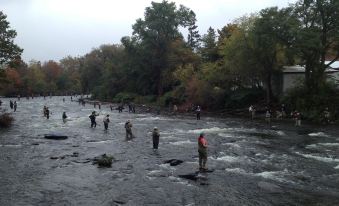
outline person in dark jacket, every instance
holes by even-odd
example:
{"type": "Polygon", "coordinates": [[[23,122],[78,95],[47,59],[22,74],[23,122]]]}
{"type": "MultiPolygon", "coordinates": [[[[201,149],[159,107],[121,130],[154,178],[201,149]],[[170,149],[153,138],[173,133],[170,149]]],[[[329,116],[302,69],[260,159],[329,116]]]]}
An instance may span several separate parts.
{"type": "Polygon", "coordinates": [[[97,112],[93,111],[91,115],[89,117],[91,121],[91,128],[95,127],[93,128],[95,128],[97,124],[96,121],[96,116],[98,116],[100,115],[95,113],[97,112]]]}
{"type": "Polygon", "coordinates": [[[67,117],[66,112],[63,112],[62,117],[64,124],[66,121],[67,117]]]}
{"type": "Polygon", "coordinates": [[[153,143],[153,149],[156,149],[154,150],[158,149],[160,135],[159,131],[157,127],[154,127],[154,129],[152,133],[153,143]]]}
{"type": "Polygon", "coordinates": [[[108,113],[104,119],[103,118],[104,126],[105,130],[108,130],[108,123],[110,122],[108,113]]]}
{"type": "Polygon", "coordinates": [[[129,140],[133,138],[132,129],[132,125],[129,119],[125,124],[126,134],[126,140],[129,140]]]}

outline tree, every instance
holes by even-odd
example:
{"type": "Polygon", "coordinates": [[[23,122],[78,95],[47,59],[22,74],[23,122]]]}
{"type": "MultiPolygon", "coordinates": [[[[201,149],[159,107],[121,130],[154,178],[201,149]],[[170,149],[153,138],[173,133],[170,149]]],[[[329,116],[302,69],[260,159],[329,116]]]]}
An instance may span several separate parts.
{"type": "Polygon", "coordinates": [[[0,12],[0,65],[16,59],[17,58],[19,58],[23,50],[17,46],[14,42],[14,38],[15,38],[17,34],[15,30],[11,29],[10,28],[9,23],[6,19],[7,17],[1,10],[0,12]]]}
{"type": "Polygon", "coordinates": [[[152,6],[146,8],[144,20],[138,19],[133,26],[133,37],[134,41],[142,51],[142,55],[149,59],[146,66],[151,69],[144,68],[144,71],[149,70],[149,75],[154,82],[151,87],[154,89],[156,94],[162,95],[164,91],[163,78],[164,78],[163,73],[165,73],[168,68],[168,60],[167,58],[171,42],[183,37],[179,31],[179,26],[185,27],[188,25],[193,25],[195,15],[188,8],[181,6],[177,10],[175,3],[169,3],[165,0],[160,3],[152,2],[152,6]]]}
{"type": "Polygon", "coordinates": [[[282,68],[286,62],[285,53],[285,49],[282,43],[278,37],[281,30],[280,24],[284,21],[284,17],[283,13],[279,11],[277,7],[272,7],[260,11],[259,18],[254,22],[253,29],[251,32],[251,42],[253,53],[257,60],[256,65],[257,65],[265,84],[266,88],[266,101],[269,105],[273,96],[272,85],[272,80],[273,74],[277,71],[282,68]]]}
{"type": "Polygon", "coordinates": [[[305,65],[305,84],[309,93],[315,93],[319,92],[319,88],[325,81],[324,70],[339,58],[339,1],[335,0],[299,0],[293,7],[290,17],[295,19],[297,23],[290,28],[291,36],[287,41],[301,60],[301,63],[305,65]],[[333,58],[331,62],[325,65],[325,56],[331,54],[332,54],[333,58]]]}
{"type": "Polygon", "coordinates": [[[199,52],[201,55],[202,59],[206,62],[213,62],[217,60],[218,58],[218,53],[216,41],[216,35],[215,30],[211,27],[208,28],[207,34],[203,35],[202,40],[201,38],[202,43],[202,47],[201,47],[199,52]]]}

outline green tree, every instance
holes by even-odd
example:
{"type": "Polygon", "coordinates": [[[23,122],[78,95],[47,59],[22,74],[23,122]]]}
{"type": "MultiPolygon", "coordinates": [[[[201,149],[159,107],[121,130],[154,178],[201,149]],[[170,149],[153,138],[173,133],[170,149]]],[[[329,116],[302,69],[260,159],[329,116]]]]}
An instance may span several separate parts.
{"type": "Polygon", "coordinates": [[[15,30],[11,29],[8,21],[6,20],[7,16],[1,11],[0,12],[0,65],[16,59],[19,58],[23,50],[17,46],[14,42],[14,38],[15,38],[17,34],[15,30]]]}
{"type": "Polygon", "coordinates": [[[203,35],[202,40],[201,38],[202,45],[200,49],[199,48],[199,53],[200,53],[203,60],[203,61],[208,62],[213,62],[217,60],[218,58],[218,51],[217,47],[216,38],[217,38],[215,30],[211,27],[208,28],[207,34],[203,35]]]}
{"type": "Polygon", "coordinates": [[[182,38],[182,34],[179,31],[179,26],[185,27],[193,24],[195,16],[189,9],[181,5],[179,9],[177,9],[175,3],[169,3],[165,0],[160,3],[152,2],[152,6],[146,8],[144,20],[138,19],[133,26],[133,36],[132,40],[135,39],[134,43],[142,50],[142,53],[148,60],[146,64],[148,68],[142,70],[153,80],[151,88],[156,94],[161,95],[164,91],[163,79],[167,69],[169,68],[167,59],[170,45],[174,41],[179,38],[182,38]],[[147,69],[150,73],[147,74],[147,69]]]}
{"type": "Polygon", "coordinates": [[[290,18],[294,18],[297,23],[290,28],[291,35],[285,40],[294,50],[294,51],[301,60],[301,63],[305,65],[305,82],[308,92],[313,93],[319,92],[319,89],[325,81],[324,70],[339,58],[339,1],[335,0],[299,0],[293,7],[293,13],[291,13],[290,18]],[[325,64],[325,59],[328,54],[332,54],[333,58],[329,64],[325,64]]]}

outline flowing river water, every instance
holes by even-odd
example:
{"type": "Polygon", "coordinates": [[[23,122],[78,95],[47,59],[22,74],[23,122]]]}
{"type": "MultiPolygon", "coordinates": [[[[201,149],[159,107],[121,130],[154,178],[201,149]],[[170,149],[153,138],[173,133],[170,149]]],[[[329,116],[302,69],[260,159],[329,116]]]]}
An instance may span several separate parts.
{"type": "MultiPolygon", "coordinates": [[[[16,120],[10,129],[0,129],[0,205],[6,206],[67,205],[191,205],[232,205],[236,206],[269,205],[305,205],[309,206],[322,205],[339,205],[339,129],[334,127],[306,126],[296,129],[291,122],[274,122],[273,127],[269,128],[259,121],[253,122],[245,119],[204,117],[199,121],[192,116],[175,116],[157,115],[149,113],[139,114],[111,111],[107,105],[102,106],[100,114],[97,118],[98,128],[90,128],[89,114],[94,110],[93,105],[79,106],[77,102],[71,102],[69,96],[64,103],[61,97],[46,98],[20,99],[17,111],[12,113],[16,120]],[[203,131],[209,144],[208,159],[208,167],[214,171],[210,173],[198,173],[196,180],[185,179],[178,176],[196,172],[198,167],[197,136],[203,131]],[[110,168],[99,168],[88,160],[105,153],[114,156],[115,160],[110,168]],[[160,144],[157,153],[152,150],[151,130],[156,126],[160,131],[160,144]],[[125,141],[124,123],[128,120],[132,121],[135,138],[131,141],[125,141]],[[44,138],[44,134],[56,132],[66,134],[70,137],[65,140],[52,140],[44,138]],[[102,121],[104,114],[110,114],[109,130],[105,133],[102,121]],[[49,121],[42,116],[43,105],[47,105],[52,113],[49,121]],[[177,166],[171,166],[163,162],[170,159],[181,159],[183,163],[177,166]],[[64,110],[70,119],[64,124],[61,118],[64,110]]],[[[2,98],[4,108],[9,108],[9,99],[2,98]]]]}

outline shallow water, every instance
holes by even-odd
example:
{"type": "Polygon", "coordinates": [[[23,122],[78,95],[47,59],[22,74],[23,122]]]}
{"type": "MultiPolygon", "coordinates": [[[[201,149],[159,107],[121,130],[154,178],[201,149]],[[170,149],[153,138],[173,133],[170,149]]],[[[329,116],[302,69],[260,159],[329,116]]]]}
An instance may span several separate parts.
{"type": "MultiPolygon", "coordinates": [[[[193,116],[165,116],[150,114],[135,114],[111,112],[108,106],[103,105],[97,121],[98,125],[95,129],[90,128],[90,122],[88,116],[94,109],[93,105],[80,106],[66,97],[66,102],[61,101],[63,97],[46,98],[22,99],[18,103],[18,109],[13,115],[16,120],[12,128],[0,130],[0,205],[138,205],[313,205],[339,205],[339,130],[332,127],[321,128],[305,126],[299,129],[294,128],[292,123],[275,123],[272,129],[257,122],[231,118],[222,119],[205,117],[200,121],[195,120],[193,116]],[[197,135],[201,132],[205,132],[209,145],[208,167],[215,172],[199,174],[197,181],[179,178],[179,175],[197,172],[197,135]],[[98,168],[87,160],[104,153],[113,155],[116,159],[111,168],[98,168]],[[159,152],[152,151],[151,132],[154,126],[159,128],[161,134],[159,152]],[[129,142],[125,141],[124,123],[131,120],[136,138],[129,142]],[[70,138],[59,141],[44,139],[44,135],[53,132],[67,134],[70,138]],[[110,114],[109,132],[104,132],[102,120],[105,114],[110,114]],[[44,105],[48,106],[52,113],[50,119],[46,120],[41,113],[44,105]],[[181,159],[184,163],[174,167],[163,162],[170,159],[181,159]],[[66,123],[62,123],[61,116],[65,110],[69,118],[66,123]],[[77,152],[78,156],[71,155],[77,152]]],[[[9,108],[9,99],[2,99],[4,108],[9,108]]]]}

